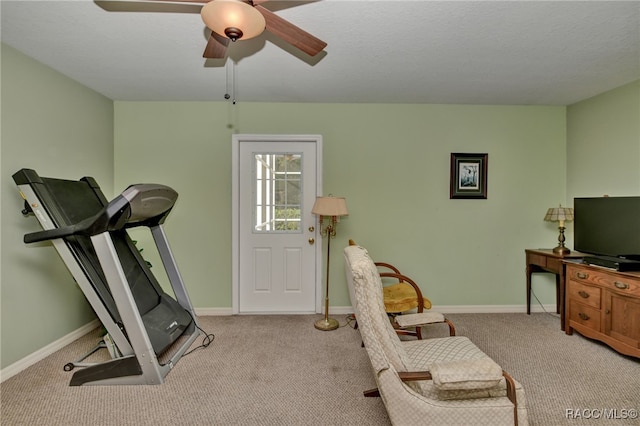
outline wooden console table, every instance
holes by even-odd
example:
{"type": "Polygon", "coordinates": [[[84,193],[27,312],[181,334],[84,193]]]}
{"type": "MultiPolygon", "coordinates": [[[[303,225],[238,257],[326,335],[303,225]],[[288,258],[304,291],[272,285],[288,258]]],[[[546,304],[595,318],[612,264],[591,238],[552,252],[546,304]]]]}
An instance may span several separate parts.
{"type": "Polygon", "coordinates": [[[565,267],[561,260],[568,259],[578,259],[586,256],[582,253],[578,252],[571,252],[565,256],[554,253],[552,249],[526,249],[526,286],[527,308],[527,314],[530,314],[531,298],[531,279],[532,273],[542,272],[555,274],[556,282],[556,313],[560,314],[561,329],[564,330],[565,324],[565,282],[564,275],[565,267]]]}
{"type": "Polygon", "coordinates": [[[640,272],[620,272],[610,269],[566,261],[566,309],[567,313],[566,317],[565,332],[570,335],[575,330],[587,337],[601,341],[623,354],[640,358],[640,272]]]}

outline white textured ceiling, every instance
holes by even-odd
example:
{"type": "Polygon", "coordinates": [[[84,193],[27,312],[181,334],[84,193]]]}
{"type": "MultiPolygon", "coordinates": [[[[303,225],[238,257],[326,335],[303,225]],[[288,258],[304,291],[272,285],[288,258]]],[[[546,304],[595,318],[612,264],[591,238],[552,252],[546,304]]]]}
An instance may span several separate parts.
{"type": "Polygon", "coordinates": [[[222,101],[226,92],[239,101],[290,102],[411,103],[561,105],[574,103],[640,78],[640,1],[457,1],[373,0],[268,1],[264,6],[328,43],[325,51],[313,58],[298,52],[267,32],[255,39],[231,43],[228,61],[202,59],[208,33],[199,15],[200,4],[155,4],[131,1],[0,1],[1,41],[114,100],[143,101],[222,101]]]}

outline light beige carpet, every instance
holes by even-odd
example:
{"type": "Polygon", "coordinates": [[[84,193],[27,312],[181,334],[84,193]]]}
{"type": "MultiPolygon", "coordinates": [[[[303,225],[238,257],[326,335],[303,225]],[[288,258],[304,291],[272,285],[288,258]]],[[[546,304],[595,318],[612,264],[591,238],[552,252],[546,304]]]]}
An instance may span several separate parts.
{"type": "MultiPolygon", "coordinates": [[[[0,421],[4,425],[307,425],[388,425],[389,421],[381,399],[362,397],[363,390],[375,387],[369,362],[358,332],[347,325],[329,333],[315,330],[312,323],[320,316],[287,316],[266,316],[200,317],[200,324],[208,332],[215,334],[215,339],[208,348],[198,350],[180,360],[169,374],[164,384],[157,386],[67,386],[72,373],[63,371],[63,364],[76,359],[95,344],[98,338],[97,332],[84,337],[1,384],[0,421]]],[[[620,355],[606,346],[577,335],[567,336],[560,331],[557,317],[547,314],[457,314],[448,316],[456,325],[458,334],[467,336],[524,385],[527,395],[530,425],[639,425],[640,420],[627,418],[576,420],[567,417],[567,410],[589,410],[606,409],[620,417],[624,410],[640,408],[640,361],[620,355]]],[[[441,336],[447,333],[443,328],[429,331],[430,336],[441,336]]],[[[345,318],[337,317],[343,325],[345,318]]]]}

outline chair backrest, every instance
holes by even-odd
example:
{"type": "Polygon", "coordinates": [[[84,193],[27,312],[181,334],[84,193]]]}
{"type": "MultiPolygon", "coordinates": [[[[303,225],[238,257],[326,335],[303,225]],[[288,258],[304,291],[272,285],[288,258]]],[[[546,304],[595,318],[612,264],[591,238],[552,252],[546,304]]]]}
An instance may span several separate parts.
{"type": "MultiPolygon", "coordinates": [[[[350,290],[354,294],[356,315],[365,346],[371,357],[373,364],[375,359],[385,359],[392,364],[396,371],[409,371],[409,358],[399,339],[397,334],[387,316],[384,304],[381,278],[373,260],[369,256],[367,250],[360,246],[353,245],[344,248],[345,264],[345,270],[350,290]],[[376,354],[376,350],[380,350],[383,354],[376,354]]],[[[374,365],[374,369],[386,368],[386,362],[378,366],[374,365]]]]}
{"type": "MultiPolygon", "coordinates": [[[[359,315],[356,300],[355,289],[353,279],[352,266],[351,262],[357,259],[353,256],[348,256],[345,248],[345,255],[344,253],[345,261],[345,272],[351,304],[355,315],[357,320],[359,315]]],[[[350,240],[350,247],[355,246],[355,243],[352,244],[352,240],[350,240]]]]}

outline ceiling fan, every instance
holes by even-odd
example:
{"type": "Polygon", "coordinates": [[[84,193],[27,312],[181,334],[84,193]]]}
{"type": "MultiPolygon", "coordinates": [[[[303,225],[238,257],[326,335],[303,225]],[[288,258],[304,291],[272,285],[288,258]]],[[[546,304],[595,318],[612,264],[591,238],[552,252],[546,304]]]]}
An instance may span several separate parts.
{"type": "Polygon", "coordinates": [[[311,56],[315,56],[326,47],[327,43],[310,34],[262,6],[261,5],[269,0],[143,0],[157,2],[167,2],[202,3],[201,15],[204,23],[212,31],[202,57],[214,59],[226,57],[229,41],[243,40],[252,38],[261,34],[265,29],[295,47],[311,56]]]}

